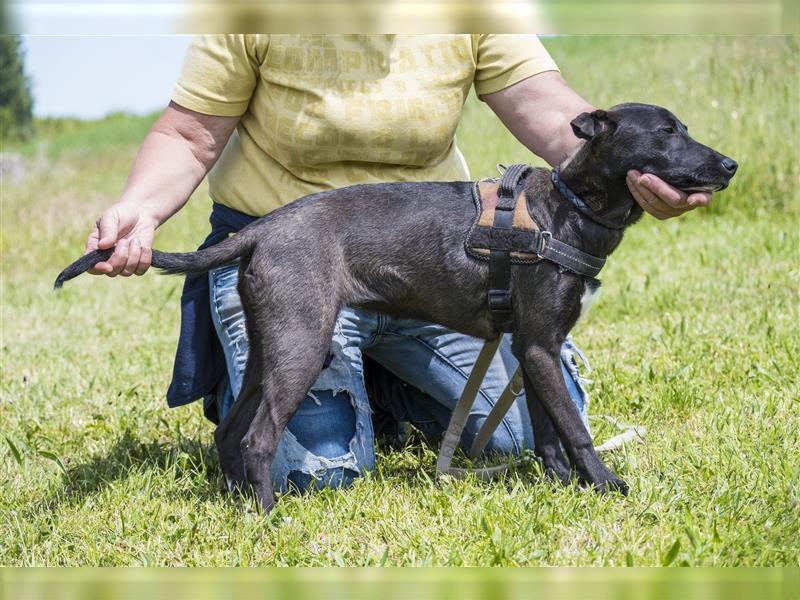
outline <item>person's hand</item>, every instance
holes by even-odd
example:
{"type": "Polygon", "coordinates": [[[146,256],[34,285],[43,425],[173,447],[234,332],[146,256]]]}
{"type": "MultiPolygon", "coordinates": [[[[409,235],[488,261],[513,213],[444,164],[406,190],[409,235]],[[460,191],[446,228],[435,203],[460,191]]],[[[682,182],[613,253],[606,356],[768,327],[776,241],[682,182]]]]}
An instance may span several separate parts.
{"type": "Polygon", "coordinates": [[[114,254],[106,261],[96,264],[89,272],[93,274],[103,274],[113,277],[117,275],[127,276],[144,274],[151,264],[151,251],[154,235],[158,222],[146,209],[130,202],[120,201],[106,210],[94,225],[86,243],[85,254],[97,249],[106,249],[115,246],[114,254]]]}
{"type": "Polygon", "coordinates": [[[627,175],[627,184],[634,198],[644,211],[661,220],[679,216],[698,207],[708,206],[711,201],[711,193],[699,192],[688,194],[668,184],[653,174],[643,174],[635,170],[630,170],[627,175]]]}

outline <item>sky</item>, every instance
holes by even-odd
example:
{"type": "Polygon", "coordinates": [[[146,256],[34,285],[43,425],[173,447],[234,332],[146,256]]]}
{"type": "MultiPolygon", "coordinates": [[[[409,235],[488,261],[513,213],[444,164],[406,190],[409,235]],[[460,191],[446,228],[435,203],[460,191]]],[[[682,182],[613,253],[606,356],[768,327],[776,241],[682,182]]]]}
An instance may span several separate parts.
{"type": "Polygon", "coordinates": [[[126,36],[71,36],[25,35],[22,42],[26,72],[31,80],[34,99],[34,114],[38,117],[69,116],[90,119],[99,118],[111,112],[122,111],[142,114],[162,109],[167,104],[181,65],[182,59],[190,38],[186,36],[168,35],[126,36]]]}

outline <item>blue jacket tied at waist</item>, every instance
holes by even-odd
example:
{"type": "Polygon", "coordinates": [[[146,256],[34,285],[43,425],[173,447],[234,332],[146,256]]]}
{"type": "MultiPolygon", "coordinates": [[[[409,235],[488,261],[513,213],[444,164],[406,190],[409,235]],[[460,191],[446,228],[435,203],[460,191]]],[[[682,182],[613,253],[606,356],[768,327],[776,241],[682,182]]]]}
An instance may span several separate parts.
{"type": "MultiPolygon", "coordinates": [[[[179,339],[174,363],[172,380],[167,392],[167,402],[170,407],[176,407],[203,398],[205,415],[212,421],[218,422],[215,398],[215,390],[227,372],[225,358],[211,318],[210,294],[208,273],[187,275],[185,281],[181,298],[181,323],[179,339]]],[[[258,218],[215,203],[210,218],[212,230],[198,250],[215,245],[258,218]]]]}

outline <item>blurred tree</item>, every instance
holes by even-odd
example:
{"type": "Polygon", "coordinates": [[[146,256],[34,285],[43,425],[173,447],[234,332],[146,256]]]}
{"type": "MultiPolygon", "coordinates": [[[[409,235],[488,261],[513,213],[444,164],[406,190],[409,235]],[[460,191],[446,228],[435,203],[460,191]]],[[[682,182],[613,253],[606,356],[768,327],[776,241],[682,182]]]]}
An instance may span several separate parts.
{"type": "Polygon", "coordinates": [[[0,34],[0,134],[3,138],[20,137],[27,137],[32,131],[32,99],[29,80],[23,69],[23,64],[20,37],[16,35],[0,34]]]}

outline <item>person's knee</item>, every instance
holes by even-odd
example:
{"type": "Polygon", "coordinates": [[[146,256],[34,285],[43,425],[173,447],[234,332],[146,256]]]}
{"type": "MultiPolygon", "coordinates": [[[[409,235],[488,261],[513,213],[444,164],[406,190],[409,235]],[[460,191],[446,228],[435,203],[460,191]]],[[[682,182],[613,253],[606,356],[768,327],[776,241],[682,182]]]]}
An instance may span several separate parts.
{"type": "Polygon", "coordinates": [[[357,416],[354,404],[354,396],[352,391],[346,390],[335,392],[330,389],[322,389],[312,388],[289,422],[287,428],[294,436],[301,446],[313,455],[329,460],[350,453],[350,445],[357,432],[357,416]]]}
{"type": "Polygon", "coordinates": [[[365,436],[371,435],[371,430],[365,426],[364,420],[369,418],[369,411],[361,409],[356,393],[348,388],[334,391],[327,386],[318,386],[318,381],[290,421],[282,441],[286,453],[280,461],[274,474],[274,484],[278,490],[303,492],[314,489],[347,487],[364,472],[373,466],[374,458],[371,445],[365,436]]]}

